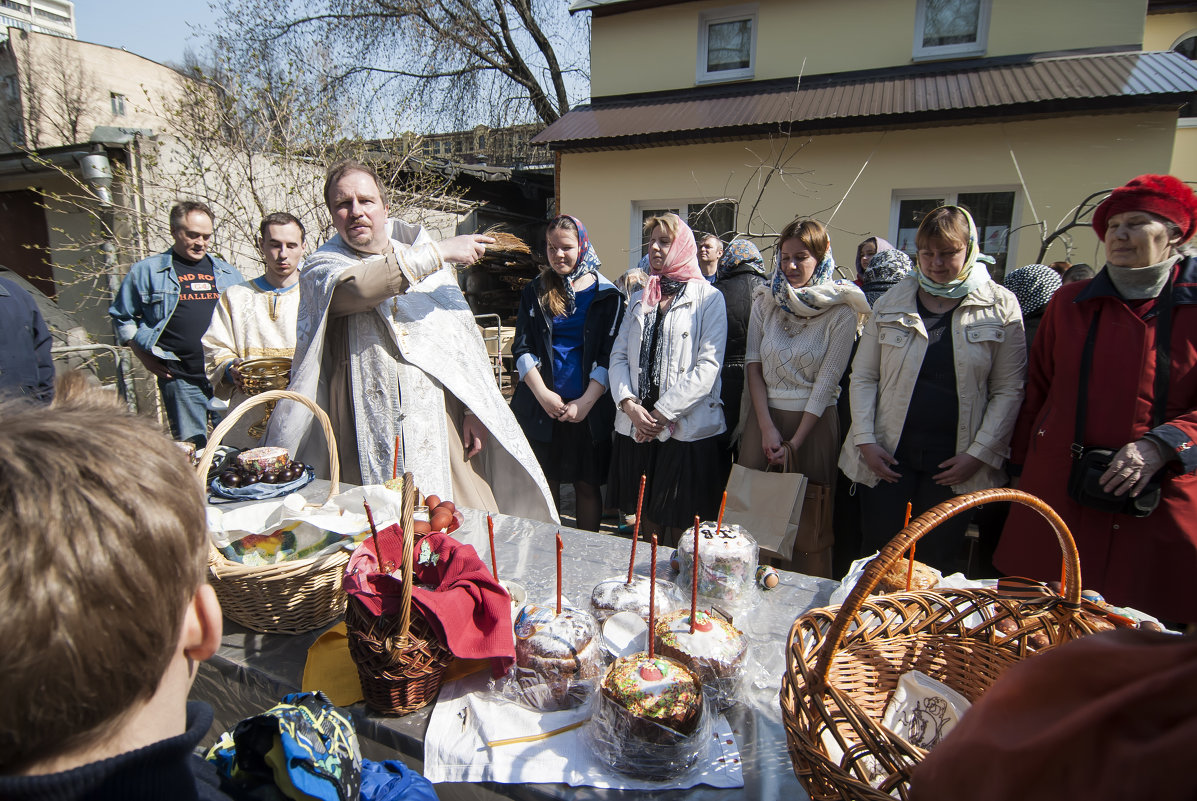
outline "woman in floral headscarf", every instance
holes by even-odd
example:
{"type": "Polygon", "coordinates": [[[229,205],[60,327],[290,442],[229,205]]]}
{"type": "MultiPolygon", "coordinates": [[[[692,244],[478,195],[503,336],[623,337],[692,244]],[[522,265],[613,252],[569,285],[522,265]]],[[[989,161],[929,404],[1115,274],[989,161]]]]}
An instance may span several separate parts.
{"type": "MultiPolygon", "coordinates": [[[[819,221],[796,219],[784,228],[778,240],[778,263],[770,283],[757,290],[751,313],[745,358],[751,406],[740,449],[739,463],[754,470],[782,464],[787,446],[793,454],[792,468],[816,484],[834,487],[840,438],[836,407],[840,383],[864,315],[870,311],[863,292],[851,282],[832,280],[835,267],[827,231],[819,221]]],[[[794,553],[778,554],[796,571],[829,577],[831,566],[831,538],[814,550],[804,550],[799,542],[794,553]]],[[[823,529],[830,533],[830,504],[823,529]]]]}
{"type": "Polygon", "coordinates": [[[612,351],[610,372],[612,396],[618,406],[615,425],[614,451],[608,485],[608,505],[629,514],[635,512],[641,474],[647,477],[641,525],[646,534],[659,533],[671,545],[696,516],[712,519],[719,507],[718,436],[726,429],[720,402],[720,373],[728,329],[723,297],[703,276],[698,266],[696,245],[692,231],[675,213],[651,217],[644,226],[649,240],[650,278],[644,290],[632,298],[612,351]]]}
{"type": "Polygon", "coordinates": [[[598,531],[602,512],[601,489],[609,467],[611,434],[614,423],[614,407],[607,391],[610,353],[625,308],[620,291],[597,270],[601,265],[582,222],[563,214],[550,222],[546,235],[547,268],[523,290],[512,351],[521,380],[510,403],[545,474],[555,503],[560,511],[560,484],[571,483],[575,490],[577,528],[598,531]]]}
{"type": "MultiPolygon", "coordinates": [[[[919,269],[880,297],[864,330],[849,380],[853,422],[839,461],[846,476],[860,485],[865,554],[881,547],[901,529],[907,502],[916,515],[957,494],[1002,485],[1013,427],[1023,396],[1027,356],[1021,315],[1015,295],[991,279],[983,263],[993,260],[980,253],[975,224],[966,209],[945,205],[927,214],[916,233],[919,269]]],[[[947,572],[957,567],[969,518],[965,514],[940,525],[918,544],[918,558],[947,572]]]]}
{"type": "Polygon", "coordinates": [[[864,272],[862,289],[871,308],[882,295],[914,270],[912,259],[903,251],[891,248],[880,252],[873,256],[864,272]]]}
{"type": "Polygon", "coordinates": [[[1039,324],[1053,295],[1062,285],[1061,274],[1051,267],[1041,264],[1031,264],[1008,272],[1003,283],[1017,298],[1023,316],[1028,356],[1039,324]]]}

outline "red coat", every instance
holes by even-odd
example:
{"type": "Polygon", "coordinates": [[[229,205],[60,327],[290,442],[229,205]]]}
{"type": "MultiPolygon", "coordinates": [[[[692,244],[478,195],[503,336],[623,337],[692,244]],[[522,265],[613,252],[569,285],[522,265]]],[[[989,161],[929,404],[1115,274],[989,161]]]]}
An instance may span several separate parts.
{"type": "MultiPolygon", "coordinates": [[[[1080,551],[1083,587],[1098,590],[1113,604],[1133,607],[1170,621],[1197,622],[1197,446],[1197,311],[1197,259],[1187,258],[1174,267],[1171,375],[1164,424],[1151,432],[1171,447],[1173,458],[1165,467],[1161,505],[1147,518],[1135,518],[1079,506],[1068,497],[1066,487],[1071,463],[1070,446],[1074,437],[1082,349],[1095,311],[1101,309],[1089,383],[1085,445],[1117,449],[1151,431],[1156,325],[1155,299],[1130,306],[1118,296],[1105,270],[1089,281],[1064,286],[1052,297],[1033,344],[1026,397],[1014,432],[1012,462],[1024,464],[1020,488],[1043,499],[1058,512],[1069,527],[1080,551]]],[[[1060,578],[1061,553],[1047,524],[1035,511],[1016,505],[1009,517],[993,562],[1002,572],[1045,580],[1060,578]]]]}

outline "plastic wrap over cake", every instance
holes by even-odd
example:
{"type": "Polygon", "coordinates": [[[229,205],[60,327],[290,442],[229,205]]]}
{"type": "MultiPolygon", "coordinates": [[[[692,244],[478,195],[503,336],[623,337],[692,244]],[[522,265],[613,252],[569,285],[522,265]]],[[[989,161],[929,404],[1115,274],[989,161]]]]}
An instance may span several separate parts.
{"type": "MultiPolygon", "coordinates": [[[[754,606],[760,601],[760,593],[756,583],[756,572],[759,556],[759,547],[754,538],[738,524],[727,524],[719,529],[714,521],[704,521],[699,525],[699,549],[698,593],[718,604],[740,609],[754,606]]],[[[691,587],[694,543],[694,531],[692,526],[681,536],[676,555],[679,567],[679,585],[685,588],[691,587]]]]}
{"type": "Polygon", "coordinates": [[[590,742],[600,760],[616,771],[638,778],[660,782],[674,781],[694,768],[706,753],[711,732],[711,717],[705,702],[700,679],[694,671],[669,658],[641,653],[614,661],[603,678],[586,732],[590,742]]]}
{"type": "Polygon", "coordinates": [[[603,668],[602,647],[596,623],[588,612],[565,606],[559,616],[552,607],[527,604],[520,610],[514,622],[516,662],[506,677],[493,683],[492,691],[500,697],[538,711],[553,711],[581,706],[594,692],[603,668]]]}
{"type": "Polygon", "coordinates": [[[747,671],[748,641],[742,632],[729,623],[704,611],[698,611],[693,633],[690,626],[690,611],[684,608],[656,620],[655,651],[687,666],[698,675],[709,698],[715,708],[721,711],[728,708],[740,692],[747,671]]]}
{"type": "MultiPolygon", "coordinates": [[[[603,581],[594,587],[591,596],[590,607],[595,618],[600,625],[617,612],[631,612],[638,615],[647,623],[649,617],[650,577],[636,575],[629,584],[624,577],[614,577],[603,581]]],[[[657,579],[654,603],[658,617],[689,605],[689,599],[678,585],[670,581],[657,579]]]]}

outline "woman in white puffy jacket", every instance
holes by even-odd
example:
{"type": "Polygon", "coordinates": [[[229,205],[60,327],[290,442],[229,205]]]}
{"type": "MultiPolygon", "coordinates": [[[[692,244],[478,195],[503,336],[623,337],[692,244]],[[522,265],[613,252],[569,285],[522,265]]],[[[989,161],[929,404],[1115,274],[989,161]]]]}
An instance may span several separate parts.
{"type": "Polygon", "coordinates": [[[651,217],[644,226],[649,239],[650,281],[639,294],[633,295],[611,354],[609,373],[612,395],[617,405],[613,456],[608,484],[607,505],[629,514],[635,513],[641,474],[647,476],[641,527],[646,536],[656,532],[666,544],[675,544],[679,533],[692,524],[695,515],[709,520],[717,513],[719,502],[718,436],[726,430],[720,399],[720,373],[728,331],[723,296],[706,281],[698,266],[693,231],[674,213],[651,217]]]}
{"type": "MultiPolygon", "coordinates": [[[[927,214],[917,231],[918,268],[878,300],[860,341],[850,380],[852,425],[840,455],[840,467],[861,493],[864,554],[880,548],[901,529],[907,501],[914,516],[960,493],[1002,485],[1011,436],[1024,393],[1026,366],[1025,338],[1019,305],[1013,294],[992,280],[982,262],[992,260],[980,253],[975,223],[965,209],[946,205],[927,214]]],[[[918,543],[917,558],[945,571],[959,568],[969,516],[964,514],[938,526],[918,543]]]]}

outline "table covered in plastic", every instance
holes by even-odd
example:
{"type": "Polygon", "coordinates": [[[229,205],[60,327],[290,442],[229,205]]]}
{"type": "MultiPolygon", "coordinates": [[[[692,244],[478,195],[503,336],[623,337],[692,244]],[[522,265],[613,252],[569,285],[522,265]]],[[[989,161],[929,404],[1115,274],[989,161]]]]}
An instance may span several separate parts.
{"type": "MultiPolygon", "coordinates": [[[[779,586],[762,594],[759,606],[735,614],[734,622],[751,640],[751,665],[742,700],[726,713],[741,750],[745,787],[726,791],[700,785],[688,790],[664,790],[652,793],[654,798],[694,801],[721,801],[733,799],[803,799],[807,797],[796,779],[789,755],[777,696],[785,666],[784,648],[793,619],[808,609],[826,605],[837,582],[779,570],[779,586]]],[[[226,620],[222,647],[212,659],[201,665],[191,696],[213,706],[215,721],[205,745],[240,719],[272,706],[283,694],[299,691],[308,650],[323,630],[300,635],[272,635],[253,632],[226,620]]],[[[499,578],[518,581],[527,589],[529,602],[547,602],[556,592],[555,535],[560,530],[564,543],[563,574],[564,596],[584,609],[596,582],[627,573],[631,540],[602,533],[585,532],[498,514],[494,519],[499,578]]],[[[433,705],[400,719],[373,715],[360,703],[350,708],[366,758],[379,760],[399,757],[418,770],[422,767],[424,735],[433,705]]],[[[442,798],[587,799],[620,800],[645,794],[562,785],[488,784],[443,784],[436,786],[442,798]]],[[[490,562],[485,513],[463,509],[465,520],[455,537],[474,546],[484,561],[490,562]]],[[[651,549],[642,541],[636,552],[636,572],[647,576],[651,549]]],[[[658,552],[658,578],[677,579],[669,565],[670,547],[658,552]]],[[[327,482],[317,481],[304,488],[304,495],[320,501],[327,492],[327,482]]]]}

